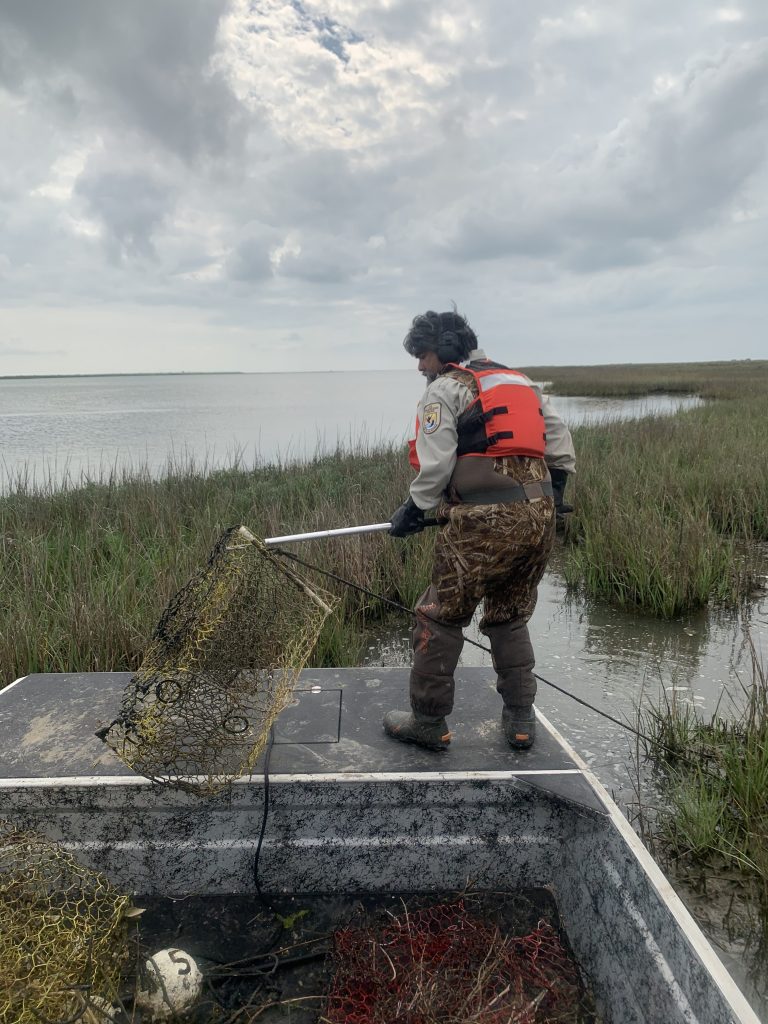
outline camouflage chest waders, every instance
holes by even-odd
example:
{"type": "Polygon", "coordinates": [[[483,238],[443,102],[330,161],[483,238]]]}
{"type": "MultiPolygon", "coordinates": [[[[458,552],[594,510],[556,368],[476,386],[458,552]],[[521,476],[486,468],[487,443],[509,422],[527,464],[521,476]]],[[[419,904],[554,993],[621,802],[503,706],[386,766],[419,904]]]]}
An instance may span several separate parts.
{"type": "Polygon", "coordinates": [[[488,505],[442,504],[438,515],[448,520],[436,539],[432,583],[416,603],[416,621],[413,631],[413,660],[410,682],[411,707],[420,714],[446,717],[452,710],[454,698],[454,674],[463,644],[463,628],[469,624],[480,601],[484,601],[480,630],[489,638],[498,689],[506,707],[532,705],[535,696],[534,657],[527,626],[537,601],[537,592],[555,537],[554,499],[546,496],[537,500],[488,505]]]}

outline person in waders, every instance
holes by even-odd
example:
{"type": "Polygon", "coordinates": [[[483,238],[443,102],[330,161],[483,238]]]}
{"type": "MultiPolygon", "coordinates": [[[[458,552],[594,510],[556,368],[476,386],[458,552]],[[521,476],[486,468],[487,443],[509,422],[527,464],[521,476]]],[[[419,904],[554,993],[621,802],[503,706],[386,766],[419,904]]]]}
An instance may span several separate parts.
{"type": "Polygon", "coordinates": [[[499,694],[503,699],[502,730],[512,748],[526,750],[535,740],[535,699],[534,655],[527,626],[537,600],[537,589],[554,542],[556,509],[562,508],[567,477],[575,471],[575,455],[570,432],[541,391],[526,375],[487,359],[466,319],[455,312],[428,312],[415,318],[403,344],[429,382],[418,406],[415,436],[410,443],[410,461],[416,472],[408,498],[391,517],[390,535],[401,538],[424,529],[425,512],[436,507],[439,526],[430,585],[416,603],[410,690],[411,711],[389,711],[383,725],[388,736],[433,750],[446,750],[451,738],[446,719],[454,706],[454,672],[463,646],[463,632],[481,601],[484,609],[479,629],[489,638],[499,694]]]}

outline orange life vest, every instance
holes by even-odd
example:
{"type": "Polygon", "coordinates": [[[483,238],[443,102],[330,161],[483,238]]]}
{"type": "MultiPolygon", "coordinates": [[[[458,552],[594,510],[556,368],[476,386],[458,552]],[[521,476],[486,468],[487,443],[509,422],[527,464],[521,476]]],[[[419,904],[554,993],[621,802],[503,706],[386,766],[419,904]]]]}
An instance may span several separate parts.
{"type": "Polygon", "coordinates": [[[417,472],[420,470],[420,465],[417,453],[416,452],[416,440],[418,436],[420,428],[420,422],[417,414],[416,420],[414,437],[408,441],[409,453],[409,462],[413,469],[417,472]]]}
{"type": "Polygon", "coordinates": [[[457,423],[458,440],[457,453],[459,457],[480,455],[494,458],[512,456],[544,457],[546,441],[543,413],[537,393],[524,375],[518,371],[488,361],[463,367],[450,363],[451,368],[470,373],[475,380],[478,393],[476,398],[460,417],[457,423]]]}
{"type": "MultiPolygon", "coordinates": [[[[534,388],[520,372],[487,361],[469,366],[446,364],[449,368],[472,374],[477,387],[477,396],[459,418],[457,424],[458,444],[457,457],[482,456],[496,458],[512,456],[544,457],[546,441],[542,408],[534,388]]],[[[416,448],[420,425],[417,415],[415,437],[409,441],[409,462],[417,472],[420,468],[416,448]]]]}

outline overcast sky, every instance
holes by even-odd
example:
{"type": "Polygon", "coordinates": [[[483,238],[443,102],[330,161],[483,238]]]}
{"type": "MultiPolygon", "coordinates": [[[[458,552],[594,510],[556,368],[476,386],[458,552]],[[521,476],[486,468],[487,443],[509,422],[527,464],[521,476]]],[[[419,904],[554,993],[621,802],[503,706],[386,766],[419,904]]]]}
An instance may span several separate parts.
{"type": "Polygon", "coordinates": [[[0,0],[0,373],[411,368],[401,342],[413,314],[457,303],[491,355],[515,365],[766,358],[768,210],[768,2],[753,0],[726,7],[707,0],[537,0],[132,0],[0,0]]]}

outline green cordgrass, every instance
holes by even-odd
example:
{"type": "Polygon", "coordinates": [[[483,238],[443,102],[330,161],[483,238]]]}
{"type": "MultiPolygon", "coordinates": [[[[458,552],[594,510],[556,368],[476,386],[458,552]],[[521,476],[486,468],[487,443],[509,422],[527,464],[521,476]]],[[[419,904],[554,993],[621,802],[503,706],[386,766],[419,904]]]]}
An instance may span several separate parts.
{"type": "Polygon", "coordinates": [[[572,396],[631,397],[657,393],[694,394],[706,398],[725,398],[742,399],[751,395],[765,395],[768,381],[768,360],[735,360],[726,362],[650,364],[617,364],[586,366],[545,367],[529,367],[524,370],[532,379],[550,382],[550,389],[558,394],[572,396]]]}
{"type": "MultiPolygon", "coordinates": [[[[213,472],[189,462],[170,466],[164,479],[153,480],[147,472],[114,473],[108,478],[79,487],[24,486],[0,498],[0,569],[3,579],[0,613],[0,684],[32,672],[133,670],[167,601],[203,563],[216,539],[227,526],[241,522],[262,537],[385,521],[406,495],[411,472],[401,451],[386,447],[352,454],[343,450],[303,465],[281,464],[249,470],[236,466],[213,472]]],[[[384,533],[289,546],[302,558],[408,606],[423,588],[433,535],[429,532],[396,544],[384,533]]],[[[337,594],[340,603],[323,630],[312,661],[316,665],[358,664],[367,627],[388,613],[382,602],[319,576],[317,581],[337,594]]]]}
{"type": "Polygon", "coordinates": [[[768,679],[764,666],[752,646],[752,679],[742,683],[738,702],[742,710],[735,717],[716,714],[707,722],[688,704],[673,702],[647,708],[641,716],[641,729],[650,740],[646,750],[663,771],[664,806],[656,810],[653,831],[668,855],[705,873],[721,874],[731,868],[752,879],[763,910],[763,926],[768,928],[768,704],[768,679]]]}
{"type": "Polygon", "coordinates": [[[668,417],[659,416],[574,430],[574,439],[578,455],[578,475],[568,495],[577,505],[568,535],[571,542],[564,567],[569,586],[624,607],[634,607],[668,619],[713,602],[735,607],[753,592],[765,570],[765,543],[768,539],[768,397],[755,396],[739,401],[718,401],[668,417]]]}
{"type": "Polygon", "coordinates": [[[670,619],[713,602],[735,607],[751,595],[764,577],[768,523],[768,361],[746,360],[731,362],[526,368],[532,378],[551,382],[551,390],[559,394],[616,397],[660,393],[695,394],[710,400],[702,407],[667,416],[652,415],[637,421],[610,422],[574,430],[578,474],[567,495],[577,505],[567,537],[573,542],[564,566],[569,585],[594,597],[670,619]]]}

